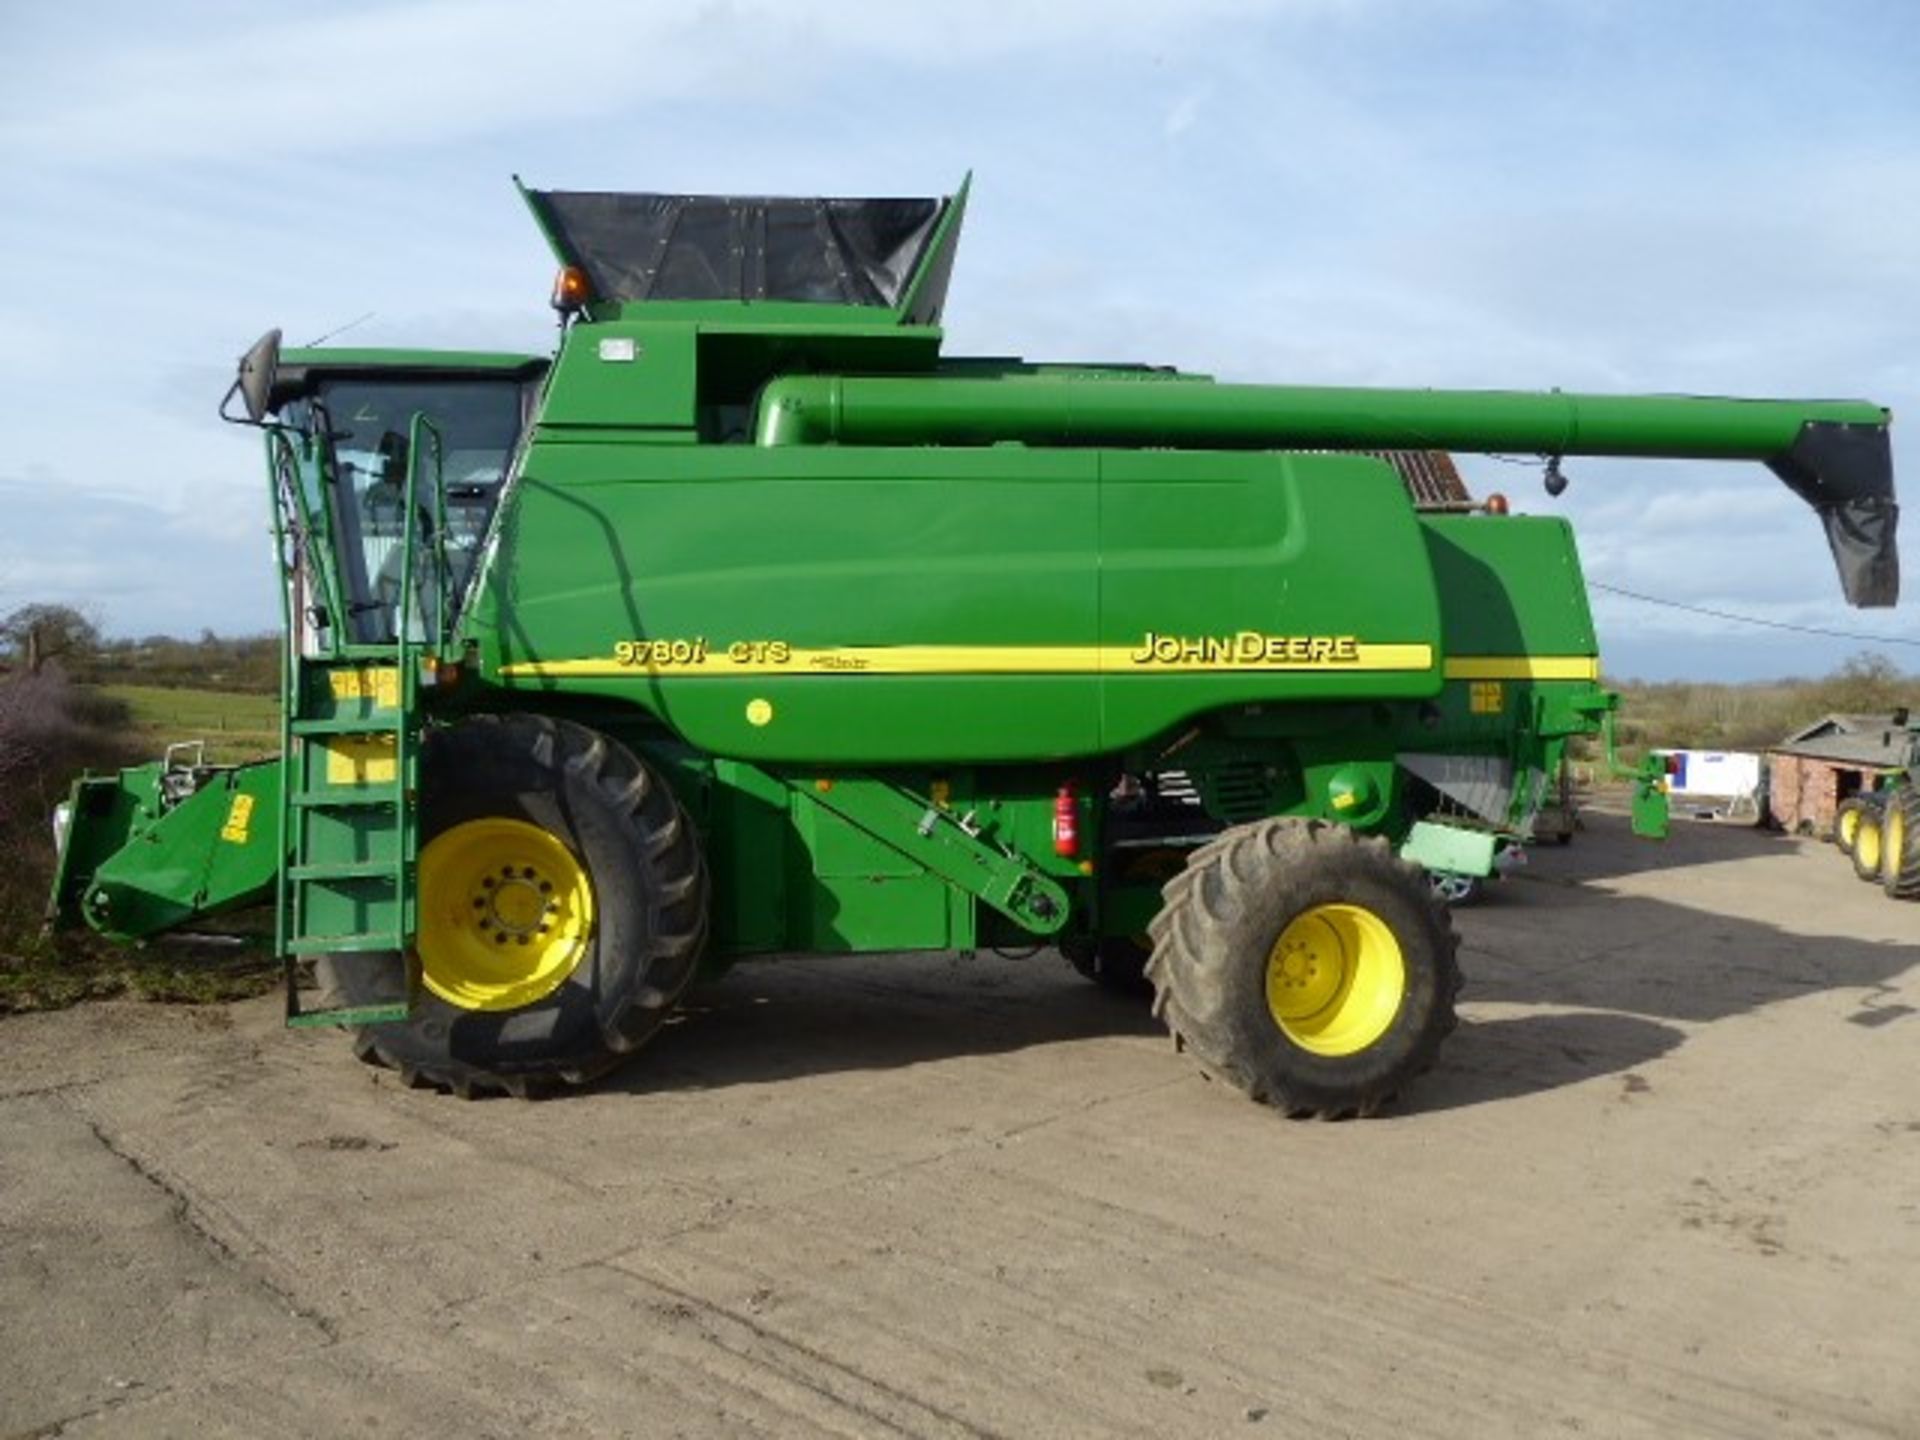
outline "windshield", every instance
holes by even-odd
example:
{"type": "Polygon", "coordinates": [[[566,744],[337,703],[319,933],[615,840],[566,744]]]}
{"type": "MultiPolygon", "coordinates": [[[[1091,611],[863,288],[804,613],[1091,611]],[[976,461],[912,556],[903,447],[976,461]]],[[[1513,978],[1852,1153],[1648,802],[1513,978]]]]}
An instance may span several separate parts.
{"type": "Polygon", "coordinates": [[[446,532],[438,548],[431,543],[437,522],[431,455],[424,457],[417,492],[418,528],[415,533],[415,593],[410,638],[425,638],[428,624],[439,614],[439,595],[454,603],[467,582],[524,422],[533,387],[517,378],[451,379],[354,377],[320,381],[314,397],[332,439],[338,482],[330,499],[333,525],[340,546],[341,582],[348,615],[348,640],[367,644],[394,639],[400,591],[408,432],[414,414],[424,413],[441,434],[446,532]]]}

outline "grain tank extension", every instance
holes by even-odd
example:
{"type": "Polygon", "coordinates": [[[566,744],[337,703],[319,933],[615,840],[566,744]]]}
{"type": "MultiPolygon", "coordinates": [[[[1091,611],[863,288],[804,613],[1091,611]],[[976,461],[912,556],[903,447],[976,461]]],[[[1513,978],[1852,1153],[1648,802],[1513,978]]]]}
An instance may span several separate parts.
{"type": "Polygon", "coordinates": [[[552,357],[281,348],[272,334],[246,355],[228,403],[265,437],[287,617],[285,755],[262,767],[136,770],[76,788],[54,905],[58,919],[133,938],[271,892],[293,1023],[351,1025],[362,1057],[460,1093],[584,1082],[642,1046],[697,976],[754,956],[1048,945],[1107,984],[1152,986],[1156,1011],[1209,1072],[1290,1114],[1370,1114],[1432,1062],[1454,1021],[1455,938],[1427,874],[1482,875],[1529,827],[1571,738],[1601,731],[1611,714],[1572,534],[1564,521],[1469,504],[1416,505],[1394,453],[1456,450],[1759,460],[1818,514],[1851,601],[1884,606],[1898,593],[1887,412],[1870,403],[1234,386],[1158,368],[946,356],[939,325],[966,199],[798,200],[522,191],[559,260],[560,338],[552,357]],[[164,849],[193,859],[162,871],[141,858],[164,849]]]}

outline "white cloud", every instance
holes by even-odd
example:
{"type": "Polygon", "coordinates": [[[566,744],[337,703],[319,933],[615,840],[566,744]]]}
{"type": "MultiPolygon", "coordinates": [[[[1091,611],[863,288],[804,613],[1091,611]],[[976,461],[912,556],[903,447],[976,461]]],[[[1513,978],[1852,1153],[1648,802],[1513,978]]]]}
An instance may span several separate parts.
{"type": "MultiPolygon", "coordinates": [[[[980,173],[948,315],[950,352],[1176,363],[1231,379],[1274,382],[1865,395],[1920,416],[1920,106],[1899,62],[1897,17],[1823,29],[1762,7],[1305,0],[1177,6],[1134,0],[944,6],[794,0],[645,6],[586,0],[550,17],[506,0],[361,0],[303,11],[235,5],[35,7],[6,15],[9,81],[0,92],[0,149],[10,200],[0,211],[0,472],[31,481],[32,522],[0,517],[0,588],[89,578],[138,590],[125,625],[157,612],[219,625],[237,587],[271,624],[255,445],[210,418],[233,356],[269,324],[303,340],[373,309],[355,342],[545,349],[547,257],[504,182],[515,167],[537,183],[640,188],[915,194],[980,173]],[[1813,104],[1784,105],[1760,78],[1787,44],[1813,104]]],[[[1840,628],[1914,630],[1908,616],[1846,612],[1815,520],[1763,468],[1578,461],[1568,495],[1548,502],[1533,469],[1473,461],[1474,483],[1575,521],[1590,575],[1677,599],[1840,628]]],[[[1602,629],[1634,656],[1639,634],[1731,635],[1724,625],[1601,598],[1602,629]]],[[[1911,421],[1894,429],[1898,469],[1920,476],[1911,421]]],[[[1730,664],[1765,664],[1763,647],[1726,644],[1730,664]]]]}
{"type": "Polygon", "coordinates": [[[1172,140],[1183,136],[1194,127],[1208,96],[1207,90],[1203,88],[1187,92],[1169,106],[1163,124],[1164,133],[1172,140]]]}
{"type": "Polygon", "coordinates": [[[1006,55],[1087,47],[1147,54],[1174,41],[1189,46],[1223,22],[1274,11],[1301,16],[1336,15],[1373,8],[1361,0],[1301,0],[1279,5],[1248,0],[1190,0],[1177,7],[1141,0],[997,0],[965,7],[787,0],[641,6],[614,0],[579,0],[548,16],[516,0],[415,0],[401,4],[315,13],[265,14],[182,32],[169,9],[130,23],[134,39],[113,48],[56,44],[13,77],[0,117],[0,148],[75,161],[212,158],[256,160],[356,146],[413,147],[551,122],[606,116],[675,100],[708,101],[797,94],[825,82],[836,69],[889,66],[951,71],[1006,55]]]}

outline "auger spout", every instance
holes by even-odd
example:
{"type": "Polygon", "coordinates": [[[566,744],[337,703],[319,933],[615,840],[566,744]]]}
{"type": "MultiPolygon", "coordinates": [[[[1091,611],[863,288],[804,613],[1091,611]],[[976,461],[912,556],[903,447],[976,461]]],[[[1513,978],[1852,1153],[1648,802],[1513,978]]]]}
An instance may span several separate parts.
{"type": "Polygon", "coordinates": [[[1488,453],[1750,460],[1765,463],[1821,516],[1848,601],[1858,606],[1889,606],[1898,599],[1896,517],[1887,409],[1870,402],[1671,396],[1602,396],[1559,392],[1466,391],[1129,382],[1110,379],[1004,377],[994,379],[786,376],[767,383],[759,399],[756,439],[760,445],[969,445],[1015,441],[1038,446],[1151,446],[1210,449],[1337,449],[1426,448],[1488,453]]]}

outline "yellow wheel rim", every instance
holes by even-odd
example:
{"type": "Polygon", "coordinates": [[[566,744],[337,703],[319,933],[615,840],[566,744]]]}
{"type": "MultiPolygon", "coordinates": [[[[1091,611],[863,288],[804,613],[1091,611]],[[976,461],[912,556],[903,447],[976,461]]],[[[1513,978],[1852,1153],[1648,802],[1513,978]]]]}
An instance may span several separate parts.
{"type": "Polygon", "coordinates": [[[1266,997],[1274,1021],[1292,1042],[1313,1053],[1332,1056],[1356,1054],[1381,1039],[1397,1016],[1407,989],[1406,965],[1401,946],[1388,924],[1365,907],[1343,903],[1318,905],[1303,912],[1287,925],[1269,951],[1266,974],[1266,997]]]}
{"type": "Polygon", "coordinates": [[[565,844],[538,826],[514,819],[488,818],[461,823],[435,837],[421,852],[419,942],[423,984],[431,993],[464,1010],[501,1011],[516,1009],[546,997],[567,980],[586,954],[593,929],[593,891],[587,872],[565,844]]]}
{"type": "Polygon", "coordinates": [[[1903,868],[1905,861],[1905,817],[1903,811],[1897,807],[1891,811],[1886,822],[1884,834],[1885,863],[1889,872],[1897,872],[1903,868]]]}
{"type": "Polygon", "coordinates": [[[1841,815],[1839,822],[1839,840],[1843,846],[1851,847],[1855,843],[1859,824],[1859,811],[1849,810],[1841,815]]]}
{"type": "Polygon", "coordinates": [[[1880,873],[1882,857],[1882,832],[1878,822],[1862,821],[1858,828],[1855,849],[1863,874],[1871,876],[1880,873]]]}

